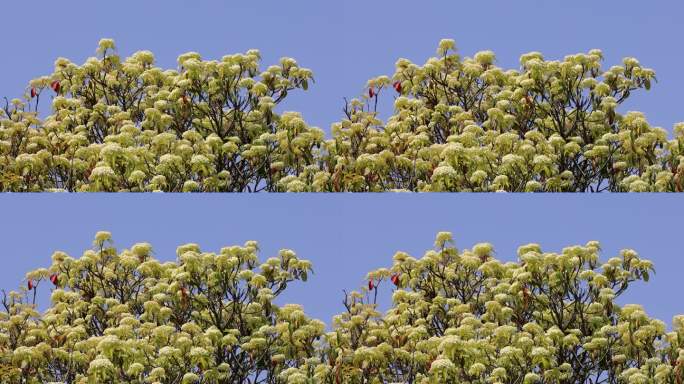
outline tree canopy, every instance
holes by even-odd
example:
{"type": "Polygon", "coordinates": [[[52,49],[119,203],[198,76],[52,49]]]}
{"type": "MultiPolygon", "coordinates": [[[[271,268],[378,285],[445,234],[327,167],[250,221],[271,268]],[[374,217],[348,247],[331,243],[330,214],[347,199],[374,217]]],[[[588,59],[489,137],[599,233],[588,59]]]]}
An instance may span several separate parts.
{"type": "Polygon", "coordinates": [[[109,232],[98,232],[93,247],[77,259],[55,251],[51,267],[28,272],[23,288],[4,294],[0,322],[0,370],[3,383],[332,383],[644,383],[681,384],[684,371],[684,316],[675,316],[670,331],[664,322],[649,317],[640,305],[617,305],[616,300],[634,281],[648,281],[654,266],[629,248],[604,261],[599,261],[600,245],[595,241],[562,249],[560,253],[544,252],[537,243],[519,246],[517,262],[505,262],[495,259],[492,244],[483,243],[458,251],[449,232],[438,233],[434,246],[419,259],[398,251],[391,267],[371,271],[363,288],[345,294],[342,311],[329,326],[307,316],[299,304],[276,305],[275,300],[291,282],[306,281],[312,266],[289,249],[260,262],[257,242],[223,248],[217,253],[203,251],[195,243],[178,246],[176,262],[155,260],[150,244],[141,243],[120,251],[113,246],[109,232]],[[38,311],[35,297],[49,286],[52,302],[45,311],[38,311]],[[392,304],[387,312],[379,312],[378,296],[386,293],[385,283],[392,289],[392,304]]]}
{"type": "Polygon", "coordinates": [[[330,134],[307,124],[301,114],[294,112],[277,113],[274,108],[283,103],[290,92],[307,89],[314,76],[290,57],[262,70],[259,51],[224,56],[219,60],[204,60],[195,51],[179,56],[177,70],[156,68],[152,52],[142,50],[123,60],[117,55],[113,40],[102,39],[96,56],[79,65],[59,57],[52,74],[32,80],[23,99],[7,100],[0,116],[0,189],[7,191],[320,191],[682,191],[684,179],[684,123],[675,124],[671,137],[665,129],[651,126],[641,112],[618,113],[617,108],[635,91],[651,88],[656,74],[633,58],[624,58],[622,65],[602,68],[603,56],[600,50],[567,56],[562,60],[547,60],[536,51],[521,56],[519,70],[498,68],[493,51],[482,51],[464,59],[457,55],[454,40],[441,40],[436,55],[421,65],[399,58],[394,75],[371,79],[362,95],[345,103],[343,119],[332,124],[330,134]],[[394,97],[394,113],[383,123],[376,108],[380,97],[394,97]],[[41,99],[51,98],[51,113],[42,119],[37,112],[41,99]]]}

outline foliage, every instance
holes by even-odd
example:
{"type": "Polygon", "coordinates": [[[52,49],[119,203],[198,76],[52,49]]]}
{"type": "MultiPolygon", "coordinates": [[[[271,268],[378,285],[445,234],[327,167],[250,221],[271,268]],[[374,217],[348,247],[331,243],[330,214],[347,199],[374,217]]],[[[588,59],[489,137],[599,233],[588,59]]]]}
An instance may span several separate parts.
{"type": "Polygon", "coordinates": [[[290,250],[282,250],[278,256],[259,263],[256,242],[222,248],[218,254],[202,252],[196,243],[179,246],[177,262],[161,262],[153,258],[150,244],[142,243],[118,253],[110,243],[110,233],[100,232],[96,237],[93,250],[86,251],[81,258],[75,259],[56,251],[51,267],[27,273],[27,279],[33,288],[10,293],[4,297],[5,312],[0,315],[0,360],[5,370],[2,382],[23,383],[61,382],[66,383],[270,383],[298,368],[306,372],[314,356],[313,341],[324,332],[324,323],[307,318],[299,305],[277,306],[274,301],[292,281],[306,280],[311,263],[300,259],[290,250]],[[35,310],[35,290],[42,282],[53,285],[50,308],[41,314],[35,310]]]}
{"type": "Polygon", "coordinates": [[[642,113],[630,112],[623,117],[615,109],[636,90],[650,87],[655,78],[653,70],[642,67],[635,58],[625,58],[623,65],[602,70],[602,51],[567,56],[561,61],[546,61],[538,51],[520,57],[521,70],[504,70],[494,65],[495,57],[492,51],[477,52],[473,58],[460,59],[452,40],[441,40],[437,54],[420,67],[406,59],[398,59],[393,77],[381,76],[368,81],[369,94],[348,103],[345,120],[332,126],[334,139],[327,143],[327,167],[344,190],[494,191],[682,191],[684,142],[684,123],[674,128],[675,138],[667,141],[667,131],[649,125],[642,113]],[[385,124],[377,118],[377,99],[386,89],[397,94],[394,104],[395,112],[385,124]]]}
{"type": "Polygon", "coordinates": [[[322,130],[307,127],[298,113],[277,114],[273,110],[291,91],[307,87],[312,75],[310,70],[299,67],[293,59],[287,58],[263,71],[259,70],[260,53],[254,49],[242,54],[224,56],[220,61],[203,61],[198,53],[190,52],[178,57],[179,70],[162,70],[154,65],[152,52],[141,51],[124,60],[112,52],[115,43],[103,38],[98,47],[99,58],[90,58],[81,67],[63,58],[56,60],[54,74],[31,81],[31,104],[16,99],[6,105],[0,133],[0,165],[3,170],[1,185],[3,190],[34,191],[60,189],[70,191],[141,191],[154,190],[177,191],[246,191],[275,190],[277,182],[283,175],[303,172],[323,138],[322,130]],[[37,117],[37,106],[44,91],[56,94],[52,101],[53,113],[41,122],[37,117]]]}
{"type": "Polygon", "coordinates": [[[562,61],[546,61],[538,51],[521,56],[521,70],[505,70],[496,66],[494,53],[486,50],[461,60],[452,40],[441,40],[437,55],[420,67],[406,59],[398,59],[393,77],[381,76],[368,81],[368,93],[345,104],[345,119],[333,124],[329,140],[319,128],[309,127],[297,112],[276,113],[274,109],[293,89],[307,89],[313,74],[288,57],[262,71],[258,51],[225,56],[219,61],[203,61],[198,53],[185,53],[178,58],[179,70],[163,70],[154,66],[153,54],[143,50],[124,60],[114,53],[114,42],[103,38],[98,49],[99,58],[89,58],[81,67],[62,57],[55,62],[55,73],[32,81],[25,100],[13,99],[0,114],[0,189],[8,191],[379,191],[398,190],[421,191],[682,191],[684,187],[684,122],[675,125],[672,139],[664,129],[651,126],[640,112],[617,113],[616,108],[638,89],[650,89],[656,74],[633,58],[624,58],[623,65],[602,69],[603,54],[598,50],[564,57],[562,61]],[[393,115],[383,124],[375,108],[385,92],[396,93],[393,115]],[[38,118],[37,107],[44,92],[52,95],[52,113],[44,121],[38,118]]]}
{"type": "Polygon", "coordinates": [[[259,265],[256,242],[221,249],[219,253],[203,253],[195,243],[179,246],[177,262],[155,261],[149,244],[141,243],[117,253],[107,232],[99,232],[92,248],[77,259],[56,251],[51,267],[27,273],[27,288],[4,295],[4,311],[0,313],[0,370],[4,383],[61,383],[412,383],[658,383],[681,384],[684,366],[684,316],[675,316],[670,332],[662,321],[650,318],[639,305],[619,306],[615,301],[634,281],[647,281],[654,270],[651,263],[628,249],[602,263],[598,242],[564,248],[561,253],[544,253],[536,243],[519,247],[517,263],[495,260],[492,244],[483,243],[461,251],[455,248],[450,233],[438,233],[434,248],[418,259],[398,251],[392,267],[368,273],[368,286],[345,295],[345,311],[335,317],[331,328],[307,317],[299,305],[275,305],[274,300],[291,281],[306,280],[312,266],[287,249],[259,265]],[[36,292],[41,283],[52,286],[51,306],[41,314],[36,308],[36,292]],[[387,283],[394,287],[391,308],[383,315],[378,309],[379,286],[387,283]]]}
{"type": "Polygon", "coordinates": [[[335,319],[335,330],[326,335],[329,345],[327,353],[331,376],[344,377],[346,383],[603,383],[681,383],[684,372],[684,316],[675,317],[673,331],[667,332],[664,322],[648,317],[641,306],[635,305],[618,306],[615,301],[633,281],[647,280],[653,269],[650,262],[639,258],[634,250],[626,250],[602,264],[598,260],[600,246],[595,240],[584,245],[564,248],[560,254],[543,252],[538,244],[523,245],[518,250],[518,262],[502,262],[494,258],[492,244],[483,243],[459,252],[452,244],[451,233],[437,234],[435,248],[418,259],[398,251],[391,269],[380,269],[369,274],[369,289],[347,294],[346,311],[335,319]],[[378,314],[375,300],[378,284],[390,280],[395,284],[392,308],[384,315],[378,314]]]}

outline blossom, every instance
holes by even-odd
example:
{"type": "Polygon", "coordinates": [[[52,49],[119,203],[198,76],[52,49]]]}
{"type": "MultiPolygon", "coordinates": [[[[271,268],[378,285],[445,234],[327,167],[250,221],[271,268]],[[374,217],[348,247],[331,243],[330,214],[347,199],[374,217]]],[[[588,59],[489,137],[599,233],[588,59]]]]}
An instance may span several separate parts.
{"type": "Polygon", "coordinates": [[[443,39],[439,41],[437,53],[439,55],[444,55],[450,50],[455,50],[456,47],[455,42],[453,39],[443,39]]]}
{"type": "Polygon", "coordinates": [[[90,177],[91,180],[106,180],[109,178],[115,177],[116,175],[113,169],[108,166],[104,165],[93,168],[90,177]]]}
{"type": "Polygon", "coordinates": [[[99,375],[103,374],[114,368],[114,366],[110,360],[104,357],[98,357],[90,362],[88,372],[93,373],[99,375]]]}
{"type": "Polygon", "coordinates": [[[191,373],[187,373],[183,376],[182,381],[183,384],[193,384],[199,381],[200,379],[198,375],[190,372],[191,373]]]}
{"type": "Polygon", "coordinates": [[[98,46],[97,53],[102,54],[106,52],[107,50],[111,50],[115,49],[115,44],[113,39],[105,38],[104,38],[99,41],[98,46]]]}
{"type": "Polygon", "coordinates": [[[106,231],[98,231],[95,236],[95,241],[97,244],[101,244],[107,241],[110,241],[112,236],[110,232],[106,231]]]}
{"type": "Polygon", "coordinates": [[[436,359],[431,365],[430,371],[434,371],[436,372],[443,371],[447,371],[452,369],[456,366],[450,360],[442,358],[438,359],[436,359]]]}
{"type": "Polygon", "coordinates": [[[486,65],[490,65],[494,62],[495,56],[494,52],[488,50],[486,51],[481,51],[476,53],[474,57],[474,58],[479,64],[486,65]]]}

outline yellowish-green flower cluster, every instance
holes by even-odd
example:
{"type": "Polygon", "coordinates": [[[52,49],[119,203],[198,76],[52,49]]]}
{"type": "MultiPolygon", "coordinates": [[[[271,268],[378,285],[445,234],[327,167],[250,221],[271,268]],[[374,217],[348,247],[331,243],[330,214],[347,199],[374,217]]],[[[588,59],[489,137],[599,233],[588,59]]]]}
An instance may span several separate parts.
{"type": "Polygon", "coordinates": [[[3,383],[223,383],[246,384],[477,383],[680,383],[684,372],[684,316],[675,316],[670,331],[662,321],[650,318],[640,305],[619,306],[616,301],[634,281],[647,281],[654,267],[632,250],[623,250],[618,257],[599,262],[599,242],[565,248],[559,253],[543,252],[538,244],[519,246],[517,263],[495,260],[493,246],[485,242],[459,252],[448,232],[438,233],[434,247],[418,259],[399,251],[391,268],[382,268],[367,274],[368,286],[345,295],[344,312],[334,318],[331,329],[307,316],[300,305],[273,303],[292,281],[305,281],[312,265],[288,249],[262,262],[257,259],[257,242],[223,248],[217,253],[202,252],[197,244],[178,246],[176,262],[163,262],[153,259],[151,246],[144,242],[118,252],[112,245],[109,232],[98,232],[93,247],[77,259],[55,251],[51,267],[28,272],[26,287],[4,295],[0,316],[0,371],[3,383]],[[384,314],[378,311],[377,296],[386,283],[393,288],[391,308],[384,314]],[[36,292],[46,290],[46,284],[52,292],[50,308],[40,313],[36,306],[36,292]]]}
{"type": "Polygon", "coordinates": [[[598,50],[550,61],[537,52],[522,55],[519,70],[505,70],[496,66],[492,51],[477,52],[473,57],[460,58],[452,40],[440,41],[438,54],[421,66],[404,59],[397,60],[395,75],[370,79],[367,93],[346,103],[344,120],[332,124],[329,139],[320,129],[308,126],[298,112],[275,113],[274,108],[296,89],[307,89],[313,74],[288,57],[262,71],[258,51],[226,56],[217,61],[205,61],[194,51],[178,57],[178,70],[163,70],[154,66],[154,56],[148,51],[137,52],[123,61],[116,53],[112,40],[102,40],[96,57],[79,66],[62,57],[56,61],[54,74],[33,80],[25,99],[8,102],[0,113],[0,191],[378,191],[684,191],[684,122],[676,125],[670,138],[666,130],[651,126],[640,112],[617,113],[616,109],[636,90],[650,88],[656,74],[633,58],[624,58],[623,65],[602,69],[603,54],[598,50]],[[394,95],[394,112],[385,123],[379,119],[376,108],[379,98],[394,95]],[[36,111],[41,98],[52,97],[52,114],[41,120],[36,111]]]}

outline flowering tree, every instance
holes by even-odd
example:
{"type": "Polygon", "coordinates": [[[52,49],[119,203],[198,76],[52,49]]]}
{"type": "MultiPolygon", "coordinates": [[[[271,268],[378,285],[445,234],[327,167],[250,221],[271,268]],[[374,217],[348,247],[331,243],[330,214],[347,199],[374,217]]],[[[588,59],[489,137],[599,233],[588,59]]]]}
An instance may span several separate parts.
{"type": "Polygon", "coordinates": [[[326,352],[329,383],[582,383],[681,383],[684,371],[684,316],[675,317],[673,330],[668,333],[662,321],[650,318],[639,305],[618,306],[614,301],[635,281],[647,281],[653,269],[651,262],[639,258],[634,250],[627,250],[603,263],[598,261],[600,246],[595,240],[583,246],[566,247],[560,254],[543,252],[537,243],[518,248],[518,262],[504,263],[494,258],[492,244],[483,243],[460,252],[452,245],[451,233],[437,234],[435,248],[418,259],[398,251],[391,269],[380,269],[370,273],[368,288],[348,294],[345,301],[346,311],[335,319],[335,329],[325,336],[329,346],[326,352]],[[378,285],[388,282],[395,286],[392,308],[385,314],[380,314],[375,303],[378,285]]]}
{"type": "Polygon", "coordinates": [[[311,263],[297,258],[292,251],[286,250],[260,264],[257,257],[258,246],[255,242],[220,249],[219,253],[203,253],[195,243],[178,247],[176,262],[161,262],[153,258],[150,244],[141,243],[119,252],[111,245],[109,232],[98,232],[92,249],[75,259],[56,251],[51,267],[27,273],[27,287],[3,296],[4,311],[0,316],[0,358],[2,382],[9,383],[268,383],[285,382],[288,378],[314,374],[310,360],[316,353],[312,344],[325,330],[322,322],[309,319],[298,305],[277,306],[273,301],[292,282],[307,279],[311,263]],[[51,286],[51,306],[43,313],[37,312],[35,304],[36,291],[43,283],[51,286]]]}
{"type": "Polygon", "coordinates": [[[656,77],[653,70],[641,66],[635,58],[626,58],[622,65],[603,70],[600,50],[565,57],[563,61],[547,61],[537,51],[521,56],[521,70],[505,70],[496,66],[493,52],[479,52],[472,58],[461,59],[452,40],[441,40],[437,54],[421,67],[403,58],[396,62],[396,74],[369,80],[367,94],[346,104],[344,119],[332,125],[332,137],[326,140],[323,131],[308,126],[297,112],[275,113],[273,108],[295,89],[307,89],[313,74],[288,57],[261,72],[258,51],[225,56],[219,61],[203,61],[197,52],[180,55],[177,70],[163,70],[155,66],[151,52],[138,52],[124,60],[115,54],[113,41],[105,39],[100,42],[98,56],[79,66],[61,58],[56,61],[54,74],[33,80],[24,100],[9,100],[0,114],[0,189],[16,191],[66,190],[71,191],[439,191],[680,191],[684,190],[684,122],[676,125],[671,139],[664,129],[650,126],[641,112],[618,113],[615,109],[635,91],[649,88],[656,77]],[[388,92],[396,94],[393,115],[383,124],[376,111],[378,99],[388,92]],[[44,93],[52,94],[52,114],[42,121],[35,112],[44,93]]]}
{"type": "Polygon", "coordinates": [[[598,242],[564,248],[561,253],[544,253],[536,243],[519,247],[517,262],[503,262],[494,258],[492,244],[476,244],[472,249],[456,250],[449,233],[439,233],[434,246],[420,260],[398,251],[392,267],[369,272],[367,287],[345,295],[344,310],[327,330],[322,322],[308,318],[299,305],[277,305],[273,302],[289,283],[307,278],[312,266],[287,249],[259,265],[256,242],[221,249],[219,253],[203,253],[195,243],[179,246],[177,262],[161,262],[153,258],[150,244],[141,243],[119,252],[111,244],[109,232],[97,233],[93,248],[77,260],[57,251],[49,268],[28,272],[25,288],[4,295],[0,323],[0,378],[6,383],[295,383],[394,383],[654,383],[681,384],[684,371],[684,316],[675,316],[671,332],[662,321],[650,318],[639,305],[618,306],[616,300],[634,281],[647,281],[654,267],[631,250],[623,250],[619,256],[600,263],[598,242]],[[385,314],[378,312],[379,287],[387,283],[393,287],[392,306],[385,314]],[[51,287],[51,306],[41,314],[35,306],[37,291],[44,283],[51,287]]]}
{"type": "Polygon", "coordinates": [[[345,120],[333,125],[333,140],[326,142],[326,167],[334,190],[372,191],[397,189],[427,191],[681,191],[684,180],[684,122],[674,126],[674,138],[669,140],[664,129],[650,126],[642,113],[630,112],[623,116],[615,111],[633,92],[643,88],[649,89],[655,78],[654,70],[642,67],[635,58],[624,58],[623,66],[601,69],[602,53],[598,50],[567,56],[561,61],[546,61],[538,51],[520,57],[521,70],[505,70],[496,66],[494,52],[484,50],[465,60],[455,53],[455,43],[451,40],[442,40],[435,56],[421,66],[404,59],[398,59],[393,77],[381,76],[368,81],[368,94],[347,103],[345,120]],[[379,119],[376,109],[378,98],[387,92],[395,94],[394,113],[385,124],[379,119]]]}
{"type": "Polygon", "coordinates": [[[278,180],[288,174],[300,175],[312,162],[315,150],[323,139],[322,130],[307,127],[298,113],[276,114],[273,109],[293,90],[306,89],[313,74],[289,57],[263,71],[259,69],[260,53],[254,49],[242,54],[224,56],[220,61],[205,61],[195,52],[183,54],[178,59],[179,70],[163,70],[154,66],[154,56],[148,51],[138,52],[124,60],[115,54],[113,40],[102,39],[97,50],[99,58],[90,58],[81,67],[63,58],[56,60],[54,74],[31,81],[28,103],[17,99],[8,102],[0,116],[0,166],[2,170],[0,185],[2,190],[33,191],[60,189],[70,191],[145,191],[152,190],[175,191],[276,191],[278,180]],[[52,93],[52,113],[42,122],[36,114],[41,96],[52,93]]]}

